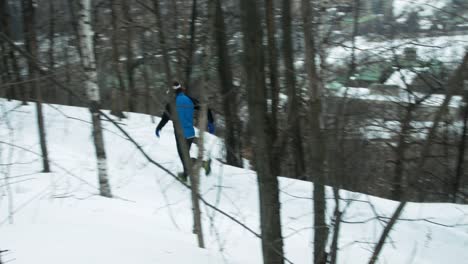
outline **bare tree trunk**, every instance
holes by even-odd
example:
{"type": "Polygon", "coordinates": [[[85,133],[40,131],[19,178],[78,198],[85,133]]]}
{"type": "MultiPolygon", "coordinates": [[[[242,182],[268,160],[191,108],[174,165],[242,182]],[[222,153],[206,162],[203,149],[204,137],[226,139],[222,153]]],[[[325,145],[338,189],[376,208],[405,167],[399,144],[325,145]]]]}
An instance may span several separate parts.
{"type": "Polygon", "coordinates": [[[225,25],[223,12],[220,0],[216,0],[216,6],[215,25],[217,46],[219,60],[218,69],[221,81],[221,90],[222,94],[225,120],[226,127],[225,132],[225,143],[227,151],[227,155],[226,160],[228,164],[233,166],[242,167],[240,128],[240,120],[237,113],[239,112],[238,105],[238,95],[239,91],[235,90],[232,82],[233,80],[231,69],[231,61],[229,55],[226,39],[225,25]]]}
{"type": "MultiPolygon", "coordinates": [[[[49,47],[48,51],[49,63],[49,67],[51,71],[53,71],[55,67],[55,60],[54,56],[55,48],[55,35],[56,25],[55,27],[56,14],[54,5],[54,1],[49,1],[49,47]]],[[[57,99],[57,91],[55,85],[51,85],[51,87],[49,87],[49,91],[45,94],[48,96],[54,101],[58,100],[57,99]]]]}
{"type": "Polygon", "coordinates": [[[125,1],[121,1],[122,12],[126,25],[126,36],[127,34],[126,43],[126,74],[128,86],[129,95],[128,100],[129,112],[137,112],[137,101],[138,103],[137,93],[135,85],[134,74],[134,54],[132,45],[134,37],[133,36],[134,25],[131,14],[131,9],[129,5],[127,0],[123,0],[125,1]]]}
{"type": "MultiPolygon", "coordinates": [[[[11,78],[11,72],[9,68],[9,62],[7,52],[8,54],[7,47],[5,47],[3,40],[0,43],[0,81],[2,81],[2,84],[7,84],[10,82],[11,78]]],[[[9,101],[15,98],[13,94],[15,86],[11,85],[12,86],[5,86],[1,88],[0,89],[0,97],[6,97],[9,101]]]]}
{"type": "Polygon", "coordinates": [[[304,157],[304,153],[302,143],[300,119],[299,111],[301,102],[298,99],[296,88],[296,82],[294,66],[294,57],[292,43],[292,30],[291,5],[289,0],[282,0],[283,34],[283,39],[284,61],[285,75],[288,100],[288,128],[289,134],[292,138],[292,157],[294,165],[294,172],[297,177],[303,176],[305,170],[304,157]]]}
{"type": "Polygon", "coordinates": [[[241,0],[242,19],[242,30],[244,34],[243,41],[244,45],[246,81],[248,96],[248,103],[251,120],[249,120],[253,137],[253,141],[255,153],[255,157],[254,161],[258,179],[260,208],[260,218],[262,237],[263,264],[283,264],[283,244],[280,215],[280,209],[278,183],[277,176],[272,174],[271,165],[272,160],[270,148],[271,144],[270,136],[266,133],[268,116],[267,112],[266,97],[266,92],[262,38],[263,31],[261,27],[259,9],[260,1],[241,0]]]}
{"type": "Polygon", "coordinates": [[[166,76],[166,85],[171,85],[174,80],[173,79],[170,63],[170,58],[168,52],[167,43],[164,28],[162,17],[162,14],[160,9],[159,0],[153,0],[154,11],[156,16],[156,26],[159,33],[159,40],[162,52],[165,72],[166,76]]]}
{"type": "Polygon", "coordinates": [[[268,51],[268,63],[270,87],[271,106],[270,109],[271,113],[270,128],[272,138],[272,142],[277,143],[273,149],[274,153],[272,156],[272,170],[274,175],[279,175],[281,171],[281,160],[284,149],[279,139],[278,123],[279,101],[279,95],[280,89],[278,64],[279,56],[275,36],[276,31],[274,5],[273,0],[266,0],[265,7],[265,13],[267,29],[268,51]]]}
{"type": "Polygon", "coordinates": [[[464,99],[463,124],[462,132],[460,142],[458,145],[458,153],[455,179],[453,187],[453,202],[456,203],[457,201],[457,197],[459,190],[460,183],[464,172],[465,162],[465,156],[466,142],[468,126],[468,82],[466,79],[464,82],[464,92],[465,94],[464,99]]]}
{"type": "Polygon", "coordinates": [[[396,223],[406,204],[406,202],[401,202],[390,219],[388,223],[385,227],[376,246],[370,259],[369,264],[373,264],[377,262],[380,253],[383,248],[386,239],[387,239],[390,232],[396,223]]]}
{"type": "Polygon", "coordinates": [[[125,118],[125,115],[123,113],[123,101],[125,97],[125,86],[120,66],[120,54],[118,42],[118,18],[116,6],[116,0],[110,0],[112,30],[111,45],[112,43],[112,54],[113,60],[112,67],[117,77],[117,84],[118,88],[114,88],[111,93],[111,114],[116,116],[119,118],[125,118]]]}
{"type": "Polygon", "coordinates": [[[352,49],[350,65],[348,73],[348,78],[345,82],[349,82],[351,77],[355,74],[356,68],[356,58],[355,54],[356,46],[356,37],[358,36],[359,30],[359,24],[360,10],[361,6],[360,4],[360,0],[354,0],[354,10],[353,21],[352,42],[352,49]]]}
{"type": "Polygon", "coordinates": [[[189,86],[191,82],[190,81],[193,65],[192,65],[194,57],[195,49],[195,43],[196,25],[197,15],[198,17],[197,8],[197,0],[193,0],[192,5],[192,14],[190,28],[190,37],[188,50],[187,59],[186,69],[185,74],[186,74],[185,78],[185,82],[187,86],[189,86]]]}
{"type": "Polygon", "coordinates": [[[325,185],[326,173],[325,169],[326,149],[324,131],[324,124],[322,114],[322,87],[319,76],[316,60],[319,55],[315,46],[315,40],[314,35],[319,33],[316,27],[312,24],[316,17],[316,13],[312,11],[312,8],[308,0],[302,0],[302,15],[306,56],[305,63],[308,79],[308,96],[310,99],[308,103],[308,114],[307,123],[309,124],[307,136],[308,140],[307,144],[308,160],[307,173],[313,182],[314,212],[314,264],[324,264],[327,260],[326,248],[328,236],[328,227],[325,220],[326,214],[325,185]]]}
{"type": "MultiPolygon", "coordinates": [[[[0,0],[0,18],[3,30],[3,32],[6,36],[11,39],[12,37],[10,26],[11,21],[11,17],[9,11],[8,0],[0,0]]],[[[11,70],[15,77],[10,76],[9,80],[14,80],[18,83],[21,83],[21,77],[19,68],[17,58],[13,49],[9,49],[6,46],[4,50],[9,54],[5,57],[6,63],[10,60],[10,67],[7,65],[5,65],[6,69],[4,70],[11,70]]],[[[24,85],[19,84],[11,86],[11,97],[17,97],[22,99],[23,105],[27,105],[27,97],[26,90],[24,85]],[[20,89],[19,94],[15,91],[18,87],[20,89]]]]}
{"type": "Polygon", "coordinates": [[[342,211],[340,211],[340,200],[339,189],[335,187],[333,188],[335,204],[334,217],[334,221],[333,235],[330,252],[330,264],[334,264],[338,263],[339,237],[341,224],[342,216],[342,211]]]}
{"type": "Polygon", "coordinates": [[[395,160],[394,175],[392,191],[392,197],[395,201],[399,201],[404,198],[403,192],[403,188],[404,178],[403,180],[404,172],[404,164],[406,157],[406,152],[408,145],[407,140],[408,142],[408,134],[411,127],[412,115],[413,110],[414,110],[412,105],[409,105],[406,110],[405,116],[401,123],[401,130],[399,135],[399,139],[395,151],[395,160]]]}
{"type": "Polygon", "coordinates": [[[91,5],[90,0],[80,0],[80,12],[78,24],[79,32],[80,34],[81,48],[83,56],[82,61],[85,73],[87,78],[86,83],[86,90],[88,98],[91,102],[90,111],[92,115],[93,133],[94,143],[96,151],[98,174],[100,190],[100,195],[107,197],[112,197],[108,176],[106,155],[99,110],[100,106],[100,99],[99,88],[97,80],[97,74],[96,63],[94,54],[93,37],[94,32],[91,26],[91,5]]]}
{"type": "MultiPolygon", "coordinates": [[[[41,88],[38,82],[38,78],[39,76],[32,62],[30,60],[28,63],[28,73],[31,83],[32,89],[36,102],[36,109],[38,126],[40,143],[42,158],[43,168],[43,172],[50,172],[50,168],[49,164],[48,153],[46,138],[46,133],[44,124],[44,120],[42,106],[42,95],[41,88]]],[[[36,32],[34,27],[35,19],[35,8],[32,0],[23,0],[22,3],[23,12],[24,28],[25,41],[27,50],[32,57],[36,59],[38,58],[38,48],[36,36],[36,32]]]]}
{"type": "Polygon", "coordinates": [[[172,24],[174,39],[174,43],[177,62],[176,73],[177,74],[176,79],[181,81],[180,77],[181,79],[183,75],[182,71],[183,69],[182,62],[182,57],[180,49],[179,37],[181,33],[180,34],[179,23],[179,15],[180,15],[178,10],[177,1],[171,1],[172,17],[172,24]]]}
{"type": "Polygon", "coordinates": [[[78,20],[76,13],[75,6],[76,1],[65,1],[68,2],[68,7],[71,19],[71,23],[73,30],[75,34],[76,40],[75,45],[80,58],[83,58],[82,50],[80,44],[82,40],[80,39],[81,37],[79,33],[79,29],[78,20]]]}
{"type": "Polygon", "coordinates": [[[152,94],[149,75],[146,63],[147,59],[146,54],[145,37],[143,32],[140,36],[140,43],[143,56],[143,60],[144,62],[142,66],[141,67],[141,72],[143,77],[145,90],[145,97],[144,101],[145,107],[145,113],[151,115],[151,119],[154,123],[154,119],[153,114],[151,110],[151,100],[152,94]]]}
{"type": "Polygon", "coordinates": [[[273,0],[266,0],[266,4],[265,8],[266,14],[267,33],[268,45],[268,54],[270,87],[271,101],[272,99],[271,108],[271,125],[272,137],[273,141],[277,139],[278,133],[278,120],[277,113],[278,115],[279,97],[278,62],[278,51],[275,38],[276,27],[275,26],[274,5],[273,0]]]}

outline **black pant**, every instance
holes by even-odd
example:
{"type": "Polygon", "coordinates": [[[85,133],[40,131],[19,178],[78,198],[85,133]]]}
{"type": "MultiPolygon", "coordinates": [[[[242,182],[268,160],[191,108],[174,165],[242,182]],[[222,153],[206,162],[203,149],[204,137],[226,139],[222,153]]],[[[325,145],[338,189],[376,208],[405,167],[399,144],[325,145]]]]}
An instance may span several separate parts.
{"type": "MultiPolygon", "coordinates": [[[[182,147],[177,138],[176,136],[176,142],[178,154],[181,161],[183,165],[183,169],[184,177],[187,177],[189,174],[189,169],[188,164],[185,163],[183,159],[182,151],[182,147]]],[[[189,156],[190,158],[190,150],[191,146],[194,141],[195,137],[191,137],[193,138],[185,138],[185,140],[187,147],[189,156]]],[[[192,159],[192,163],[194,159],[192,159]]]]}

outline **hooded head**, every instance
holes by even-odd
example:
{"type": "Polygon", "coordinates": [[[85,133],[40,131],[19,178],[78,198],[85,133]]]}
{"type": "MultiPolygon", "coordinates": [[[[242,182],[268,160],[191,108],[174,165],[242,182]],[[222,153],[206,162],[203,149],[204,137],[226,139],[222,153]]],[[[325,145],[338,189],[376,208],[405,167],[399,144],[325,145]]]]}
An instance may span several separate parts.
{"type": "Polygon", "coordinates": [[[168,89],[166,92],[167,93],[168,93],[172,90],[177,94],[181,92],[184,92],[185,90],[184,86],[183,88],[182,86],[179,82],[175,81],[174,81],[172,85],[172,89],[168,89]]]}

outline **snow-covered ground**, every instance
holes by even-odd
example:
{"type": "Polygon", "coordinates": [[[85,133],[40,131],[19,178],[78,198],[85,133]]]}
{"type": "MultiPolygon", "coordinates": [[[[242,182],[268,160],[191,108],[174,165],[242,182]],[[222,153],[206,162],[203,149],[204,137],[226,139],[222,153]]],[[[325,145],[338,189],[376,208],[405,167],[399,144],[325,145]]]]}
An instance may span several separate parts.
{"type": "MultiPolygon", "coordinates": [[[[428,37],[421,38],[386,40],[388,41],[370,41],[363,37],[356,38],[356,47],[355,52],[357,56],[364,55],[374,61],[392,60],[397,55],[402,55],[406,47],[415,48],[417,52],[418,59],[427,60],[436,59],[442,62],[447,66],[452,66],[456,67],[462,60],[468,45],[468,35],[462,35],[458,36],[428,37]]],[[[352,45],[349,41],[342,45],[335,47],[330,50],[327,62],[332,65],[348,63],[352,50],[352,45]]]]}
{"type": "MultiPolygon", "coordinates": [[[[260,240],[227,218],[202,205],[203,226],[207,249],[199,249],[192,228],[191,204],[188,190],[158,168],[150,164],[122,134],[108,122],[104,122],[105,128],[105,140],[112,190],[116,198],[108,199],[97,196],[96,162],[92,143],[89,112],[83,108],[60,106],[44,106],[48,143],[53,172],[48,174],[39,173],[41,169],[34,105],[18,107],[19,102],[10,102],[0,99],[0,250],[9,250],[2,260],[17,264],[44,263],[50,264],[75,263],[99,264],[156,263],[228,263],[257,264],[262,262],[260,240]],[[9,207],[14,214],[9,218],[9,207]]],[[[410,203],[392,232],[379,263],[465,263],[468,258],[468,206],[449,204],[422,204],[410,203]]],[[[347,206],[340,235],[339,263],[367,263],[373,247],[383,229],[374,212],[389,217],[399,203],[352,192],[340,191],[343,201],[340,208],[347,206]]],[[[255,174],[250,170],[234,168],[214,161],[212,174],[201,178],[202,193],[206,200],[225,211],[258,232],[258,198],[255,174]]],[[[313,218],[311,197],[313,184],[281,177],[282,224],[287,257],[294,263],[311,263],[312,251],[313,218]]],[[[155,160],[176,173],[181,168],[175,148],[173,132],[170,123],[165,127],[159,140],[154,135],[154,126],[147,115],[130,114],[129,120],[122,121],[122,126],[143,148],[155,160]]],[[[221,142],[215,137],[208,135],[206,147],[211,157],[219,157],[222,151],[221,142]]],[[[330,216],[334,206],[331,189],[327,189],[330,216]]]]}
{"type": "Polygon", "coordinates": [[[433,14],[449,3],[449,0],[393,0],[393,8],[394,16],[398,17],[399,16],[412,12],[417,12],[421,16],[428,16],[433,14]]]}

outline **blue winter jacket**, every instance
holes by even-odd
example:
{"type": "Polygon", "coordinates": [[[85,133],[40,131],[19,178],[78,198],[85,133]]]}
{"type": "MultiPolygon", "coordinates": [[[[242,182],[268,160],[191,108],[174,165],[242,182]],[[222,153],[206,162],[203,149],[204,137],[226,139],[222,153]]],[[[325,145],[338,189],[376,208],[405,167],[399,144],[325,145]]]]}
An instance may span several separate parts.
{"type": "MultiPolygon", "coordinates": [[[[183,130],[185,138],[190,138],[195,137],[194,120],[194,110],[200,110],[199,102],[197,100],[186,95],[182,92],[178,92],[176,96],[176,110],[178,114],[179,121],[183,130]]],[[[156,130],[159,131],[163,128],[170,119],[170,106],[171,105],[167,104],[161,120],[157,126],[156,130]]],[[[211,109],[208,109],[207,116],[209,125],[214,123],[214,118],[211,109]]]]}
{"type": "Polygon", "coordinates": [[[183,130],[185,139],[186,138],[191,138],[195,136],[195,132],[193,124],[194,109],[194,104],[191,99],[182,92],[176,95],[176,108],[178,115],[179,121],[183,130]]]}

